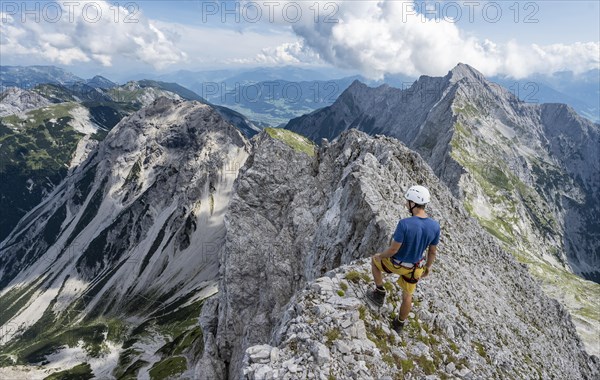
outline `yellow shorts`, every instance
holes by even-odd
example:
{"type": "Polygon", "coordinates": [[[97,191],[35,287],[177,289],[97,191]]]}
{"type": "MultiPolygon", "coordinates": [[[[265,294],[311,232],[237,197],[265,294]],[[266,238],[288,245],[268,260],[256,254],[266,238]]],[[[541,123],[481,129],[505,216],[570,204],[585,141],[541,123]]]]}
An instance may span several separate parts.
{"type": "MultiPolygon", "coordinates": [[[[411,274],[413,270],[412,268],[408,268],[392,263],[391,258],[385,258],[380,261],[376,260],[372,260],[377,268],[385,274],[398,274],[399,278],[397,282],[400,287],[406,292],[412,295],[416,289],[416,283],[410,283],[405,280],[403,276],[411,277],[411,274]]],[[[424,267],[415,269],[414,278],[419,279],[424,271],[424,267]]]]}

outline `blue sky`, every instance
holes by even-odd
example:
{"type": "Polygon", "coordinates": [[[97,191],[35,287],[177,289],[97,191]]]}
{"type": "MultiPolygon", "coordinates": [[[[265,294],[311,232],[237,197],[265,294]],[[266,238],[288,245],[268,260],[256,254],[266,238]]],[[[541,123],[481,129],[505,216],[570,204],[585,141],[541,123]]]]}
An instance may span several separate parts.
{"type": "Polygon", "coordinates": [[[2,2],[0,26],[0,65],[55,64],[81,74],[96,73],[163,72],[181,69],[197,70],[233,67],[292,65],[307,67],[330,66],[378,79],[387,73],[440,75],[459,62],[469,63],[487,75],[503,74],[518,77],[561,70],[585,71],[599,66],[600,46],[600,6],[598,1],[416,1],[301,1],[283,0],[273,1],[98,1],[77,1],[70,9],[63,4],[60,19],[56,17],[57,2],[28,2],[28,14],[22,7],[23,2],[2,2]]]}
{"type": "MultiPolygon", "coordinates": [[[[440,15],[452,16],[457,15],[454,6],[447,3],[455,3],[462,6],[462,18],[456,23],[467,32],[473,33],[482,38],[491,38],[503,42],[511,38],[517,38],[530,43],[568,43],[599,40],[600,31],[600,1],[564,1],[543,0],[539,1],[507,1],[496,1],[503,13],[495,22],[495,6],[488,6],[486,16],[490,21],[484,17],[484,1],[471,1],[469,5],[465,5],[460,2],[433,2],[417,1],[418,10],[422,9],[423,4],[437,4],[440,15]],[[468,16],[473,15],[473,22],[468,16]],[[516,2],[519,6],[515,7],[516,2]]],[[[138,3],[142,11],[151,18],[163,21],[193,25],[208,25],[218,27],[226,26],[234,29],[254,26],[243,22],[244,18],[240,16],[241,24],[235,24],[233,15],[227,15],[228,23],[222,23],[219,16],[209,15],[211,9],[205,4],[206,22],[203,22],[203,1],[171,1],[147,0],[138,3]]],[[[204,3],[235,4],[233,0],[222,1],[204,1],[204,3]]]]}

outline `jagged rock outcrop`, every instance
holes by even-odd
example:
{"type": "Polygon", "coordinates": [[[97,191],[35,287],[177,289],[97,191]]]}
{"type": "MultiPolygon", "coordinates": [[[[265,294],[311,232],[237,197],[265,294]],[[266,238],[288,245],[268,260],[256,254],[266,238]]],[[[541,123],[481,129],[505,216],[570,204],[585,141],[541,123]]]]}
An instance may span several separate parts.
{"type": "MultiPolygon", "coordinates": [[[[403,204],[403,190],[413,183],[426,184],[435,196],[429,211],[442,225],[443,237],[439,262],[431,279],[425,282],[417,311],[429,330],[438,329],[432,338],[440,344],[422,351],[445,353],[454,341],[456,357],[464,359],[460,370],[464,376],[527,376],[568,374],[577,378],[592,378],[597,372],[597,363],[586,354],[566,311],[556,302],[548,298],[523,267],[477,224],[419,156],[392,138],[381,136],[372,137],[353,129],[342,133],[338,139],[315,150],[315,156],[292,145],[303,140],[292,134],[273,137],[264,131],[253,139],[253,152],[240,172],[225,219],[227,232],[221,258],[221,275],[217,325],[204,339],[213,346],[205,354],[202,363],[211,366],[209,374],[223,378],[266,378],[276,370],[279,378],[322,378],[329,375],[329,368],[337,378],[347,378],[345,370],[354,370],[358,379],[373,361],[359,355],[378,355],[372,336],[358,326],[352,333],[345,330],[357,320],[362,303],[351,298],[367,287],[366,282],[348,287],[348,299],[331,293],[339,281],[323,290],[320,299],[321,284],[305,288],[308,283],[341,266],[339,273],[367,269],[353,262],[385,248],[399,218],[408,216],[403,204]],[[361,342],[342,342],[338,352],[317,343],[326,341],[327,332],[346,320],[350,320],[339,340],[355,338],[361,342]],[[472,354],[482,349],[489,353],[490,361],[472,354]],[[349,354],[355,345],[359,345],[358,356],[338,354],[349,354]],[[273,350],[265,344],[282,350],[273,350]]],[[[379,365],[368,372],[371,376],[399,374],[398,366],[392,363],[386,367],[379,365]]],[[[389,332],[379,337],[389,349],[391,336],[388,327],[379,322],[378,328],[389,332]]],[[[423,372],[425,364],[414,365],[413,377],[423,372]]],[[[202,368],[197,367],[198,378],[207,378],[202,368]]],[[[393,358],[391,349],[378,353],[393,358]]]]}
{"type": "Polygon", "coordinates": [[[565,309],[556,301],[548,298],[528,275],[527,270],[504,252],[499,251],[493,242],[479,242],[480,247],[489,249],[486,255],[473,255],[457,241],[449,241],[431,277],[422,280],[414,300],[415,306],[406,327],[399,335],[391,328],[388,316],[391,310],[400,304],[399,288],[394,282],[398,276],[392,276],[386,286],[388,290],[387,303],[380,313],[366,306],[365,293],[372,285],[369,262],[363,260],[343,266],[310,283],[294,297],[269,343],[250,347],[246,350],[241,378],[257,380],[280,379],[434,379],[523,379],[546,378],[593,379],[600,375],[598,358],[588,356],[573,331],[575,327],[565,309]],[[498,268],[512,276],[522,276],[519,281],[508,281],[498,268]]]}

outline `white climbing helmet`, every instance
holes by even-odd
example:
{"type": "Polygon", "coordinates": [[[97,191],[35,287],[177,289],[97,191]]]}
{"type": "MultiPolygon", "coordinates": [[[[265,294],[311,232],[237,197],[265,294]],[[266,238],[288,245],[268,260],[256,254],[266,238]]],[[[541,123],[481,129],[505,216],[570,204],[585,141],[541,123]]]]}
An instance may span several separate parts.
{"type": "Polygon", "coordinates": [[[411,186],[405,194],[404,196],[406,200],[408,200],[420,205],[424,205],[430,202],[430,193],[428,189],[419,185],[411,186]]]}

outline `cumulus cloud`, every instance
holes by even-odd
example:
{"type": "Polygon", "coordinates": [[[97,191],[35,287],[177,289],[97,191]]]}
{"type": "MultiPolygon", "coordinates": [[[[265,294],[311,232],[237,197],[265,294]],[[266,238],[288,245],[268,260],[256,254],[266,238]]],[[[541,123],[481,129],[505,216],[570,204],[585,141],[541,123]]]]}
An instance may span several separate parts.
{"type": "Polygon", "coordinates": [[[63,1],[41,6],[39,1],[31,4],[19,3],[9,7],[3,7],[4,13],[0,14],[0,50],[7,55],[25,55],[29,57],[38,57],[52,62],[69,65],[79,62],[96,62],[104,66],[111,66],[115,58],[124,57],[149,64],[158,69],[186,60],[186,54],[178,49],[175,44],[178,36],[166,30],[161,30],[143,15],[141,10],[132,8],[127,9],[104,1],[89,1],[69,2],[63,1]]]}
{"type": "Polygon", "coordinates": [[[286,42],[274,47],[263,48],[255,57],[249,58],[236,58],[227,61],[231,63],[246,64],[253,64],[276,65],[280,64],[285,65],[290,65],[304,63],[317,63],[321,62],[320,58],[312,49],[308,48],[300,41],[293,42],[286,42]]]}
{"type": "Polygon", "coordinates": [[[279,7],[283,9],[286,3],[293,4],[293,8],[301,7],[303,17],[291,20],[285,13],[275,10],[272,22],[290,25],[295,33],[302,39],[302,46],[287,51],[289,60],[300,59],[294,51],[302,52],[305,57],[310,49],[321,59],[341,68],[357,69],[370,78],[379,79],[387,73],[443,75],[459,62],[469,63],[486,75],[504,74],[519,78],[535,73],[550,73],[561,70],[586,71],[600,66],[600,44],[596,42],[545,45],[522,45],[514,41],[502,44],[466,35],[453,20],[428,18],[416,12],[412,1],[383,0],[373,1],[328,0],[319,2],[320,13],[316,14],[314,2],[283,1],[279,7]],[[314,22],[314,15],[318,16],[319,22],[314,22]]]}

